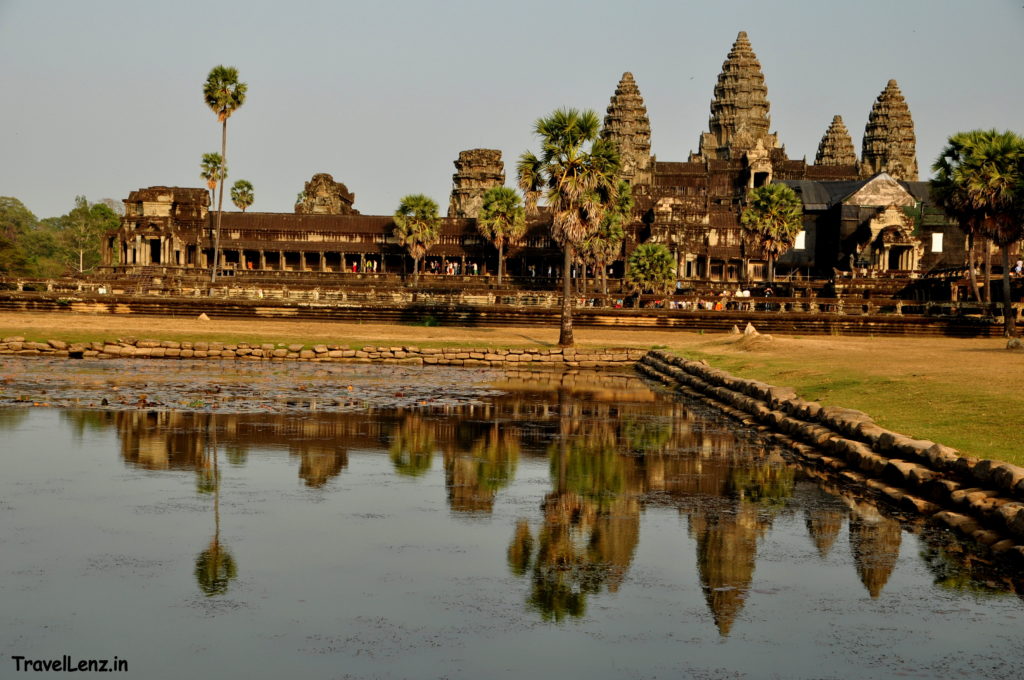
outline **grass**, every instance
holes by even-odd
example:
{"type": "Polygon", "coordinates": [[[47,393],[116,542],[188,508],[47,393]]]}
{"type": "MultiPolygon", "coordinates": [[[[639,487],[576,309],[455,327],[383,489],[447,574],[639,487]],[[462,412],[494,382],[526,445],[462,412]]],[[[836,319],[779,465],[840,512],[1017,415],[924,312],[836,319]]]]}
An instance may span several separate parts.
{"type": "Polygon", "coordinates": [[[918,374],[906,376],[880,377],[873,371],[852,366],[837,366],[834,359],[824,362],[805,355],[798,358],[737,356],[730,353],[705,350],[678,352],[689,358],[706,360],[712,365],[740,377],[793,388],[802,398],[828,405],[857,409],[869,414],[881,426],[917,438],[939,442],[957,449],[967,455],[1002,460],[1024,466],[1019,427],[1024,418],[1024,392],[1010,380],[984,385],[984,392],[960,382],[918,374]]]}

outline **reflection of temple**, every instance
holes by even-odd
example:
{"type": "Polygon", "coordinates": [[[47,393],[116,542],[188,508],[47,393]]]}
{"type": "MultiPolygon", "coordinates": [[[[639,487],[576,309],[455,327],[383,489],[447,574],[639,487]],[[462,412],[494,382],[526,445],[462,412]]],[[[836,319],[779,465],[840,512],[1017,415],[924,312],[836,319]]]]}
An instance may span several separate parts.
{"type": "Polygon", "coordinates": [[[883,515],[872,505],[865,503],[855,503],[851,509],[849,529],[851,549],[857,573],[872,598],[877,598],[888,581],[898,560],[901,541],[901,527],[897,521],[883,515]]]}
{"type": "MultiPolygon", "coordinates": [[[[285,451],[296,458],[298,475],[308,487],[325,488],[351,464],[348,451],[385,451],[396,473],[414,478],[443,476],[448,506],[456,514],[490,514],[505,488],[512,483],[520,460],[547,460],[551,486],[535,517],[521,520],[508,547],[509,568],[527,581],[529,604],[549,620],[585,614],[588,598],[617,592],[627,580],[639,542],[641,515],[649,505],[674,508],[684,515],[696,548],[697,574],[712,618],[723,637],[736,627],[754,580],[758,549],[772,523],[799,503],[813,549],[824,557],[840,534],[852,506],[849,533],[854,567],[870,595],[878,597],[891,573],[900,549],[900,525],[868,505],[838,500],[812,482],[797,479],[796,471],[771,450],[695,413],[671,397],[650,391],[639,378],[623,375],[520,374],[495,386],[504,391],[483,403],[372,413],[315,412],[301,417],[281,414],[222,414],[157,411],[69,412],[65,416],[80,428],[115,428],[125,463],[147,469],[195,471],[200,492],[216,493],[218,486],[212,451],[222,451],[221,464],[247,465],[249,452],[258,448],[285,451]]],[[[212,547],[203,564],[203,577],[213,582],[222,569],[212,547]]]]}

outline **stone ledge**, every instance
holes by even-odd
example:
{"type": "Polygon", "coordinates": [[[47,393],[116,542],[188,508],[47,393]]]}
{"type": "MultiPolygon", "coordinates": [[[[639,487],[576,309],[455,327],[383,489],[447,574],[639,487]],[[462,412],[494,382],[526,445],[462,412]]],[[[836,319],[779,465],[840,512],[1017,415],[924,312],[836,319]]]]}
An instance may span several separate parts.
{"type": "MultiPolygon", "coordinates": [[[[695,395],[734,418],[764,433],[769,439],[786,446],[810,464],[835,470],[847,481],[865,486],[904,510],[924,515],[941,515],[952,512],[967,515],[985,531],[994,531],[1002,538],[1024,547],[1024,468],[1004,462],[962,456],[955,450],[931,441],[919,440],[879,427],[865,412],[826,406],[800,399],[792,390],[736,377],[708,365],[656,350],[649,352],[637,365],[638,370],[655,379],[695,395]]],[[[973,536],[977,527],[963,533],[973,536]]]]}

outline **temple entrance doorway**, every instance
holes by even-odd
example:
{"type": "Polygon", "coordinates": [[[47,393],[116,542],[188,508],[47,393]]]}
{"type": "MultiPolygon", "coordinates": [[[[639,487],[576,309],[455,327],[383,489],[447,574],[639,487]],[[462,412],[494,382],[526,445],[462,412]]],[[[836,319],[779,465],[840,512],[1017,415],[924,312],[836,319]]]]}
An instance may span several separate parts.
{"type": "Polygon", "coordinates": [[[149,261],[150,264],[161,264],[161,243],[160,239],[149,239],[150,256],[149,261]]]}

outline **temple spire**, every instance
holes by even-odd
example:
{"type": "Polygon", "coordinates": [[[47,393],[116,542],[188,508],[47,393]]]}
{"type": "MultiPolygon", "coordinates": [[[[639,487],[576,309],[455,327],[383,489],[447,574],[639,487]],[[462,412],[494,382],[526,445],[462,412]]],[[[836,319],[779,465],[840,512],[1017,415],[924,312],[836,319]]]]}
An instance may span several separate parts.
{"type": "Polygon", "coordinates": [[[746,152],[760,145],[765,150],[779,147],[776,136],[769,133],[770,120],[766,86],[760,64],[752,48],[745,31],[740,31],[731,49],[719,75],[711,104],[710,131],[702,135],[697,156],[706,160],[743,158],[746,152]]]}
{"type": "Polygon", "coordinates": [[[857,159],[853,144],[852,139],[840,115],[836,115],[821,140],[816,155],[815,165],[832,166],[857,166],[857,159]]]}
{"type": "Polygon", "coordinates": [[[895,80],[889,80],[887,85],[873,104],[864,133],[860,171],[861,177],[870,177],[881,172],[886,172],[897,180],[914,181],[918,180],[918,168],[916,156],[916,139],[913,122],[907,105],[895,80]]]}
{"type": "Polygon", "coordinates": [[[644,100],[631,72],[624,72],[610,101],[605,118],[601,136],[615,142],[618,146],[622,162],[620,176],[631,184],[651,184],[651,129],[644,100]]]}

